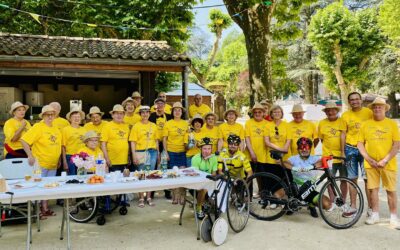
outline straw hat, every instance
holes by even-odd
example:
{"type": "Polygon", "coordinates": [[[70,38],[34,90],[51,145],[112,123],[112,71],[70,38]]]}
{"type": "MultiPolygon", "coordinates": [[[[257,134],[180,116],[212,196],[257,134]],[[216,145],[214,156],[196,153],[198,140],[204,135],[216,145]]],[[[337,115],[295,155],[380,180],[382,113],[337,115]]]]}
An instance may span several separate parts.
{"type": "Polygon", "coordinates": [[[259,103],[255,103],[252,109],[251,110],[252,114],[253,113],[255,109],[259,109],[263,111],[264,113],[265,111],[265,110],[263,106],[259,103]]]}
{"type": "Polygon", "coordinates": [[[117,104],[113,106],[113,110],[109,112],[111,115],[115,112],[124,112],[125,114],[125,111],[122,105],[118,104],[117,104]]]}
{"type": "Polygon", "coordinates": [[[141,113],[143,111],[150,111],[150,107],[148,106],[140,106],[139,111],[137,112],[141,113]]]}
{"type": "Polygon", "coordinates": [[[229,112],[234,112],[237,120],[238,116],[239,118],[239,113],[234,109],[228,109],[228,110],[224,112],[224,119],[227,120],[227,116],[229,112]]]}
{"type": "Polygon", "coordinates": [[[49,105],[46,105],[42,107],[42,110],[40,114],[39,115],[40,118],[42,118],[43,114],[51,112],[54,112],[55,115],[56,111],[53,107],[49,105]]]}
{"type": "Polygon", "coordinates": [[[163,102],[165,105],[166,101],[165,100],[161,98],[157,98],[156,100],[155,98],[154,104],[156,104],[158,102],[163,102]]]}
{"type": "Polygon", "coordinates": [[[208,116],[214,116],[216,121],[218,120],[218,116],[214,113],[213,112],[209,112],[204,115],[204,120],[206,120],[208,116]]]}
{"type": "Polygon", "coordinates": [[[175,102],[172,107],[171,110],[172,112],[174,108],[179,108],[183,110],[181,111],[185,111],[185,108],[183,107],[181,102],[175,102]]]}
{"type": "Polygon", "coordinates": [[[143,98],[139,92],[137,91],[136,91],[132,93],[132,98],[142,98],[143,100],[143,98]]]}
{"type": "Polygon", "coordinates": [[[268,99],[265,99],[261,101],[260,104],[265,105],[266,105],[270,106],[271,104],[268,99]]]}
{"type": "Polygon", "coordinates": [[[101,116],[105,115],[104,114],[104,112],[101,112],[99,108],[100,107],[94,106],[92,107],[91,107],[88,114],[87,115],[87,119],[90,119],[92,114],[99,114],[101,116]]]}
{"type": "Polygon", "coordinates": [[[295,113],[299,113],[301,112],[305,113],[307,111],[304,111],[302,105],[300,104],[297,104],[293,105],[292,109],[291,114],[295,113]]]}
{"type": "Polygon", "coordinates": [[[91,130],[87,132],[86,132],[83,137],[82,140],[84,142],[85,142],[90,139],[93,138],[100,138],[100,136],[96,131],[92,130],[91,130]]]}
{"type": "Polygon", "coordinates": [[[78,108],[76,107],[74,107],[71,111],[70,109],[70,113],[69,111],[66,115],[67,120],[70,120],[70,116],[74,113],[79,113],[81,117],[81,119],[82,121],[85,117],[85,113],[78,108]]]}
{"type": "Polygon", "coordinates": [[[13,115],[13,113],[15,110],[16,109],[20,107],[24,107],[26,111],[27,109],[28,111],[29,107],[30,106],[22,104],[22,103],[18,101],[13,103],[11,104],[13,105],[11,105],[9,113],[12,115],[13,115]]]}
{"type": "Polygon", "coordinates": [[[200,122],[203,126],[204,122],[204,121],[202,117],[200,116],[202,115],[196,114],[195,114],[193,118],[192,118],[190,122],[191,126],[194,126],[194,122],[197,120],[200,120],[200,122]]]}
{"type": "Polygon", "coordinates": [[[386,100],[380,97],[376,97],[374,101],[368,105],[368,108],[372,109],[374,105],[385,105],[385,109],[387,112],[390,108],[390,105],[386,103],[386,100]]]}
{"type": "Polygon", "coordinates": [[[337,106],[336,102],[332,100],[330,101],[328,101],[325,106],[325,107],[321,110],[325,112],[328,109],[336,109],[338,112],[342,109],[338,106],[337,106]]]}
{"type": "Polygon", "coordinates": [[[122,103],[122,106],[125,107],[128,102],[130,102],[134,103],[135,102],[131,97],[127,97],[122,103]]]}

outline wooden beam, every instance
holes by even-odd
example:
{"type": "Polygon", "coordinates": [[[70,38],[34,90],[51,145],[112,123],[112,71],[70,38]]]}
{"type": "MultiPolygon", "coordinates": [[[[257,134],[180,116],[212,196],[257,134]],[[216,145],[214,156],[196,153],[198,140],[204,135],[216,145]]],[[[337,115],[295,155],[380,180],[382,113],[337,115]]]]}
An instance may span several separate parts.
{"type": "Polygon", "coordinates": [[[75,83],[74,85],[73,83],[73,89],[76,93],[79,89],[79,85],[75,83]]]}
{"type": "Polygon", "coordinates": [[[58,89],[58,84],[56,83],[53,84],[53,89],[54,91],[58,91],[59,87],[58,89]]]}

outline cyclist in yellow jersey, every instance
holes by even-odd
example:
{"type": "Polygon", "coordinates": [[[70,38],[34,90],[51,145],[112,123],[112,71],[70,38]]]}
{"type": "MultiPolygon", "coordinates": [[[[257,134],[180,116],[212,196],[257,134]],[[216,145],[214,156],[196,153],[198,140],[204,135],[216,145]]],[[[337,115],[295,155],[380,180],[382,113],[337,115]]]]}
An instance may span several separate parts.
{"type": "Polygon", "coordinates": [[[237,111],[234,109],[228,109],[224,114],[224,118],[227,122],[222,124],[218,126],[219,132],[218,151],[221,152],[223,148],[226,149],[228,148],[227,138],[231,135],[233,134],[239,136],[241,140],[240,149],[242,151],[244,151],[244,141],[245,133],[244,129],[242,125],[236,122],[237,119],[239,115],[237,111]]]}

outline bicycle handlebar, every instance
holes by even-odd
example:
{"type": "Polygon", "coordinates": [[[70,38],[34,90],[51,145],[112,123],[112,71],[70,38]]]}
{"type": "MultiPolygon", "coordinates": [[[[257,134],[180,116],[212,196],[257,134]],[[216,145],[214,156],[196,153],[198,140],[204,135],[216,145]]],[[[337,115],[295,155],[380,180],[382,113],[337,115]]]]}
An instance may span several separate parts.
{"type": "Polygon", "coordinates": [[[222,175],[214,175],[216,176],[211,175],[207,175],[206,178],[212,180],[213,181],[217,181],[222,179],[225,177],[222,175]]]}
{"type": "Polygon", "coordinates": [[[321,168],[324,169],[329,168],[328,161],[333,159],[346,160],[346,158],[344,157],[334,156],[330,155],[332,156],[324,156],[321,158],[322,164],[321,168]]]}

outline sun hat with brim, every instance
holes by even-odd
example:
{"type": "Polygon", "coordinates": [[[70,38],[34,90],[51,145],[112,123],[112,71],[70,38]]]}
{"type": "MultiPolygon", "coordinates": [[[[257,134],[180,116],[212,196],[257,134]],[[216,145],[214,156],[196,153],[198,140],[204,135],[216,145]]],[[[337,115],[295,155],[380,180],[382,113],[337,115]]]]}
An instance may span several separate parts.
{"type": "Polygon", "coordinates": [[[202,117],[200,116],[202,115],[197,114],[191,119],[190,123],[193,128],[194,124],[194,123],[197,119],[201,124],[202,126],[204,123],[204,121],[202,117]]]}
{"type": "Polygon", "coordinates": [[[261,103],[259,104],[266,105],[270,106],[271,104],[267,99],[265,99],[259,102],[261,103]]]}
{"type": "Polygon", "coordinates": [[[50,106],[50,105],[46,105],[42,107],[42,110],[40,114],[39,115],[40,118],[42,118],[42,116],[46,113],[48,113],[53,112],[55,115],[56,111],[53,107],[50,106]]]}
{"type": "Polygon", "coordinates": [[[100,136],[96,131],[92,130],[88,131],[84,134],[84,135],[82,139],[83,142],[85,142],[90,139],[95,138],[100,138],[100,136]]]}
{"type": "Polygon", "coordinates": [[[96,114],[100,114],[98,115],[103,116],[104,114],[104,112],[100,112],[102,111],[96,106],[92,106],[94,107],[91,107],[88,114],[87,115],[87,119],[90,119],[91,117],[91,115],[96,114]]]}
{"type": "Polygon", "coordinates": [[[154,102],[155,105],[157,102],[161,102],[166,103],[166,101],[165,100],[161,98],[157,98],[154,102]]]}
{"type": "Polygon", "coordinates": [[[115,112],[121,112],[125,113],[125,111],[122,105],[118,104],[117,104],[113,106],[113,110],[109,112],[111,115],[115,112]]]}
{"type": "Polygon", "coordinates": [[[328,109],[335,109],[339,112],[341,109],[338,105],[337,107],[336,101],[328,101],[325,106],[325,107],[321,110],[325,112],[328,109]]]}
{"type": "Polygon", "coordinates": [[[265,110],[263,106],[259,103],[255,103],[252,109],[251,110],[252,114],[254,111],[254,110],[259,109],[263,111],[264,113],[265,111],[265,110]]]}
{"type": "Polygon", "coordinates": [[[228,109],[228,110],[224,112],[224,119],[227,120],[227,117],[228,113],[233,112],[235,115],[237,120],[238,116],[239,118],[239,113],[234,109],[228,109]]]}
{"type": "Polygon", "coordinates": [[[385,99],[380,97],[376,97],[374,101],[368,105],[368,108],[372,109],[374,105],[383,105],[385,106],[385,110],[388,111],[390,109],[390,105],[386,103],[386,100],[385,99]]]}
{"type": "Polygon", "coordinates": [[[179,102],[175,102],[172,107],[171,110],[172,111],[174,110],[172,109],[179,108],[183,110],[181,111],[185,111],[185,108],[181,105],[183,104],[179,102]]]}
{"type": "Polygon", "coordinates": [[[305,112],[301,104],[296,104],[294,105],[293,105],[292,109],[291,114],[296,113],[305,113],[306,111],[305,112]]]}
{"type": "Polygon", "coordinates": [[[204,115],[204,120],[206,120],[208,116],[214,116],[216,121],[217,119],[218,121],[218,117],[215,113],[211,112],[209,112],[204,115]]]}
{"type": "Polygon", "coordinates": [[[71,115],[75,113],[79,113],[81,117],[82,121],[85,117],[85,113],[78,108],[74,107],[76,108],[73,108],[70,112],[69,111],[66,115],[67,120],[70,120],[71,115]]]}
{"type": "Polygon", "coordinates": [[[122,103],[122,106],[125,107],[128,102],[130,102],[135,103],[135,102],[131,97],[127,97],[122,103]]]}
{"type": "Polygon", "coordinates": [[[143,98],[139,92],[137,91],[136,91],[132,93],[132,98],[142,98],[143,100],[143,98]]]}
{"type": "Polygon", "coordinates": [[[28,105],[24,105],[24,104],[18,101],[13,103],[11,104],[13,105],[11,105],[9,113],[12,115],[13,115],[13,113],[16,109],[20,107],[24,107],[26,111],[27,109],[28,111],[29,107],[28,105]]]}
{"type": "Polygon", "coordinates": [[[150,107],[148,106],[140,106],[138,113],[139,112],[140,113],[144,111],[150,111],[150,107]]]}

